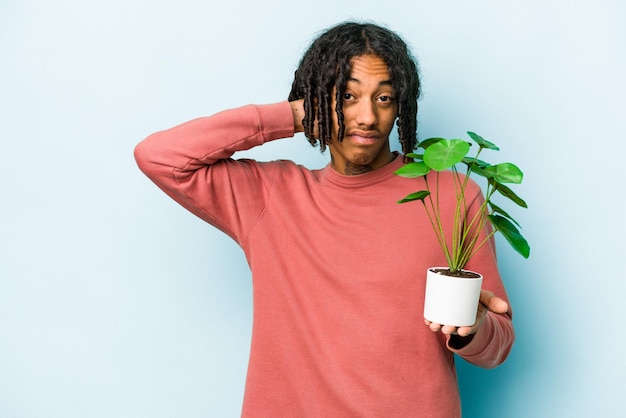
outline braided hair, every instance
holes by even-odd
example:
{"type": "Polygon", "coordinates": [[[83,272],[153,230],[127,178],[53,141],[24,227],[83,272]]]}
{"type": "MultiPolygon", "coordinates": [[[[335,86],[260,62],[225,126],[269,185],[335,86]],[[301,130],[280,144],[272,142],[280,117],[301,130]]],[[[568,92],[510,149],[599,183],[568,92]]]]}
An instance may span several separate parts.
{"type": "Polygon", "coordinates": [[[380,57],[387,65],[393,88],[398,99],[398,131],[403,153],[409,153],[415,149],[417,140],[417,102],[420,92],[420,83],[417,64],[404,41],[394,32],[374,24],[368,23],[345,22],[332,27],[315,39],[301,60],[295,74],[288,100],[304,99],[304,107],[305,115],[303,119],[304,133],[312,145],[319,143],[322,153],[332,140],[333,119],[331,115],[332,107],[332,92],[335,87],[335,108],[338,124],[338,140],[343,141],[345,130],[342,100],[350,74],[352,58],[370,54],[380,57]],[[315,138],[314,133],[316,119],[318,126],[319,138],[315,138]]]}

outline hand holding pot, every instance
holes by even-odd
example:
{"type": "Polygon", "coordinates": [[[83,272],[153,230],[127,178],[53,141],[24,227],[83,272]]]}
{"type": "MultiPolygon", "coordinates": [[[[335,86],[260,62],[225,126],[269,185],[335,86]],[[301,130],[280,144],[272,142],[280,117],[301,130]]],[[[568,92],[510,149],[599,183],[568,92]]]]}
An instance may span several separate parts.
{"type": "Polygon", "coordinates": [[[425,324],[434,332],[440,331],[446,335],[457,335],[461,337],[468,337],[477,332],[481,325],[484,317],[488,311],[491,311],[498,314],[505,314],[508,310],[508,305],[506,301],[496,296],[492,292],[485,290],[481,290],[475,325],[469,326],[456,327],[454,326],[434,323],[425,319],[425,324]]]}

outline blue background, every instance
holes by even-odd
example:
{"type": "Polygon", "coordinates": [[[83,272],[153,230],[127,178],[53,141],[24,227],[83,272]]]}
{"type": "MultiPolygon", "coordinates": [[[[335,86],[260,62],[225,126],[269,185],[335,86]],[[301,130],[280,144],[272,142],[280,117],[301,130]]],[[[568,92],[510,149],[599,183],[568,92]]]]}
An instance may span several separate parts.
{"type": "MultiPolygon", "coordinates": [[[[621,350],[624,340],[624,187],[623,169],[626,83],[625,30],[626,6],[621,0],[508,2],[477,0],[372,2],[363,0],[303,2],[231,0],[227,2],[130,0],[85,1],[3,0],[0,4],[0,347],[0,417],[237,417],[242,399],[251,327],[251,279],[241,251],[230,239],[188,214],[154,187],[136,168],[132,155],[133,146],[150,133],[184,121],[243,104],[285,100],[298,59],[316,32],[347,18],[369,19],[388,25],[407,39],[421,63],[424,91],[420,106],[419,136],[462,136],[471,129],[501,146],[500,159],[517,162],[526,173],[524,184],[515,189],[529,202],[529,210],[513,210],[533,248],[530,260],[524,260],[499,241],[499,261],[514,308],[517,342],[507,363],[494,370],[482,370],[458,361],[465,417],[616,417],[622,415],[625,362],[621,350]]],[[[289,158],[316,168],[328,159],[299,135],[294,141],[278,141],[248,153],[258,159],[289,158]]]]}

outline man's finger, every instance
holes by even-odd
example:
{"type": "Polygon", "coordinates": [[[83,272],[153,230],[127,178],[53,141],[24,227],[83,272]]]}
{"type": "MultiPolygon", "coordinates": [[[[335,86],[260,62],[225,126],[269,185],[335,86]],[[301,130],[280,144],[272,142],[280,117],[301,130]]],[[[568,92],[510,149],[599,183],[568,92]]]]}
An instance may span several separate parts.
{"type": "Polygon", "coordinates": [[[495,313],[500,313],[502,314],[508,312],[508,306],[507,302],[500,298],[496,296],[491,292],[486,290],[481,290],[480,301],[485,306],[491,311],[495,313]]]}

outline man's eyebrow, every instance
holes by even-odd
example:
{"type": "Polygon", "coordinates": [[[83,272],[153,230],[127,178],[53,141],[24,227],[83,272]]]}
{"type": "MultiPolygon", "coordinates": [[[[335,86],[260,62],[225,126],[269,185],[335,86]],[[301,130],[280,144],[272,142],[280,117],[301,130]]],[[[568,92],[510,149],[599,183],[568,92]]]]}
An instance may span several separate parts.
{"type": "MultiPolygon", "coordinates": [[[[391,80],[383,80],[379,82],[379,86],[391,86],[392,84],[391,80]]],[[[352,77],[348,77],[347,82],[355,82],[358,84],[362,83],[361,82],[359,79],[352,77]]]]}

